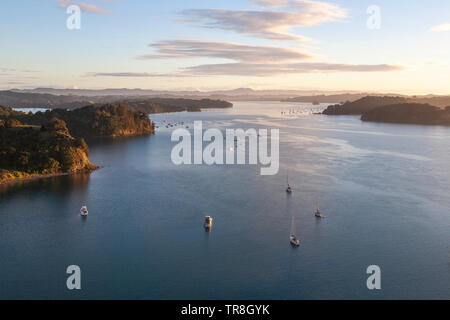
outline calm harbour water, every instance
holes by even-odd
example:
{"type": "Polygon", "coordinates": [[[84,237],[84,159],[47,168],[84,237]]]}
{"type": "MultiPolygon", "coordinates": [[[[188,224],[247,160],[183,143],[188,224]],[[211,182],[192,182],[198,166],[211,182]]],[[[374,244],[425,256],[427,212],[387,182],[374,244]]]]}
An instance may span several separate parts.
{"type": "Polygon", "coordinates": [[[234,109],[203,112],[152,115],[156,123],[185,121],[192,128],[193,120],[203,120],[204,127],[231,128],[280,128],[280,170],[277,176],[260,176],[258,166],[174,166],[169,157],[174,144],[170,140],[171,129],[161,128],[155,136],[90,143],[91,162],[104,167],[90,175],[85,174],[0,186],[0,299],[56,298],[65,299],[316,299],[450,299],[450,128],[366,123],[353,116],[331,117],[311,114],[312,105],[265,102],[236,102],[234,109]],[[69,291],[66,287],[66,268],[74,263],[82,269],[82,291],[69,291]],[[379,264],[382,274],[382,291],[369,291],[366,286],[366,267],[379,264]],[[296,216],[296,233],[302,240],[300,248],[293,249],[288,242],[291,216],[296,216]],[[206,233],[202,226],[205,214],[214,217],[212,233],[206,233]],[[326,218],[318,222],[313,213],[317,197],[326,218]],[[285,191],[287,169],[295,192],[289,197],[285,191]],[[89,217],[82,220],[78,211],[85,202],[89,208],[89,217]],[[281,110],[293,109],[305,111],[294,115],[281,115],[281,110]]]}

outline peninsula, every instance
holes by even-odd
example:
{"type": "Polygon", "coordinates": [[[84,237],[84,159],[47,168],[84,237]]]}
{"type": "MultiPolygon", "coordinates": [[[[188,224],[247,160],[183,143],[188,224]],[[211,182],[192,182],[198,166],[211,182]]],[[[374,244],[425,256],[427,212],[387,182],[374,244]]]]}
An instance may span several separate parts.
{"type": "Polygon", "coordinates": [[[155,129],[147,114],[122,104],[108,104],[100,107],[90,106],[70,111],[59,109],[34,114],[17,111],[9,107],[0,107],[0,183],[8,182],[13,180],[52,176],[94,170],[98,167],[89,162],[89,150],[84,138],[95,137],[115,137],[153,134],[155,129]]]}
{"type": "Polygon", "coordinates": [[[3,183],[19,179],[27,179],[40,176],[50,176],[95,170],[97,167],[88,161],[89,153],[88,146],[83,138],[75,138],[71,135],[64,121],[56,118],[54,118],[43,126],[38,126],[24,125],[17,120],[10,119],[5,122],[0,119],[0,183],[3,183]]]}

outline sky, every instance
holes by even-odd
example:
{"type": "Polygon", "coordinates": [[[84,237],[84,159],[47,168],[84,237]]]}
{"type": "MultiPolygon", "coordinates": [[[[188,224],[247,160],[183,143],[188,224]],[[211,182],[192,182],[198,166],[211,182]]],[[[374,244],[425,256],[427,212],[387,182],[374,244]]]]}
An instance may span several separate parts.
{"type": "Polygon", "coordinates": [[[0,5],[0,89],[45,87],[94,89],[107,88],[137,88],[161,90],[222,90],[240,88],[264,89],[352,91],[416,94],[450,94],[450,0],[341,0],[329,1],[299,0],[172,0],[168,1],[140,0],[1,0],[0,5]],[[79,20],[76,11],[66,12],[74,6],[80,9],[79,20]]]}

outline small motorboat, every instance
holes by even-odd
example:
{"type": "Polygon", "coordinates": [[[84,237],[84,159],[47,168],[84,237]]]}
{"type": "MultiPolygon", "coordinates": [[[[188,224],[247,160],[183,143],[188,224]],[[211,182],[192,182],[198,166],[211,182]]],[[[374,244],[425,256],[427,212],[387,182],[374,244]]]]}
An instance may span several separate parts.
{"type": "Polygon", "coordinates": [[[208,230],[210,230],[211,229],[213,224],[213,220],[211,216],[206,216],[205,219],[204,224],[204,228],[208,230]]]}
{"type": "Polygon", "coordinates": [[[88,211],[87,206],[82,206],[80,210],[80,215],[83,216],[88,216],[88,211]]]}

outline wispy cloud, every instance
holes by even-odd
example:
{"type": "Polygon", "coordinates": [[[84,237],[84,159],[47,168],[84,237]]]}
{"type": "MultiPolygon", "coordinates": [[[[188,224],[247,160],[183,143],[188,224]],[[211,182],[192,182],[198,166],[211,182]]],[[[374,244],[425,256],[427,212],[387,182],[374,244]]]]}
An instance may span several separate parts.
{"type": "Polygon", "coordinates": [[[7,72],[24,73],[35,73],[42,72],[38,70],[22,69],[16,69],[12,68],[0,67],[0,72],[7,72]]]}
{"type": "Polygon", "coordinates": [[[405,70],[403,66],[383,64],[377,65],[349,64],[321,63],[298,63],[276,64],[235,63],[226,63],[224,64],[212,64],[193,66],[185,68],[173,73],[160,74],[156,73],[141,73],[131,72],[109,73],[90,73],[86,76],[103,77],[185,77],[208,76],[252,76],[263,77],[298,74],[321,72],[326,73],[349,72],[387,72],[405,70]]]}
{"type": "MultiPolygon", "coordinates": [[[[85,2],[74,1],[68,0],[57,0],[60,6],[61,7],[66,8],[70,6],[71,5],[75,5],[79,6],[81,10],[88,13],[99,14],[111,14],[111,10],[105,9],[96,5],[85,2]]],[[[100,1],[103,2],[107,2],[105,1],[100,1]]]]}
{"type": "Polygon", "coordinates": [[[439,32],[450,31],[450,23],[445,23],[447,24],[441,24],[433,27],[429,30],[436,32],[439,32]]]}
{"type": "Polygon", "coordinates": [[[399,71],[405,68],[401,66],[384,64],[376,65],[348,64],[341,64],[320,62],[318,63],[302,63],[280,64],[260,64],[238,63],[220,64],[200,65],[186,68],[186,71],[191,74],[202,75],[227,75],[250,76],[269,76],[293,74],[311,73],[316,72],[330,73],[343,72],[380,72],[399,71]]]}
{"type": "MultiPolygon", "coordinates": [[[[128,72],[105,72],[91,73],[87,76],[102,77],[180,77],[227,76],[265,77],[311,73],[364,72],[389,72],[403,70],[402,66],[386,64],[354,64],[323,62],[304,62],[317,56],[308,52],[292,48],[272,46],[260,46],[229,42],[184,39],[160,41],[149,45],[155,51],[151,54],[138,56],[137,59],[171,59],[194,58],[211,58],[231,60],[231,63],[206,64],[190,66],[166,73],[128,72]]],[[[309,0],[250,0],[258,8],[254,10],[237,10],[197,9],[184,10],[180,13],[189,21],[199,23],[204,27],[228,30],[240,33],[274,40],[305,41],[309,40],[299,35],[291,33],[293,28],[316,26],[326,22],[341,20],[347,16],[347,11],[339,6],[325,2],[309,0]]]]}
{"type": "Polygon", "coordinates": [[[154,77],[172,77],[177,75],[175,74],[163,74],[157,73],[137,72],[103,72],[95,73],[97,72],[93,72],[85,75],[85,76],[90,77],[135,77],[139,78],[154,77]]]}
{"type": "Polygon", "coordinates": [[[185,17],[185,21],[196,23],[200,23],[205,27],[226,30],[230,30],[239,33],[273,40],[286,41],[310,41],[309,38],[289,32],[296,27],[307,27],[316,26],[326,22],[340,20],[347,17],[347,11],[337,5],[323,2],[308,0],[252,0],[261,10],[230,10],[208,9],[192,9],[180,11],[180,14],[185,17]]]}
{"type": "Polygon", "coordinates": [[[169,40],[158,42],[149,46],[156,49],[156,53],[148,55],[140,56],[137,59],[191,58],[201,57],[220,58],[232,60],[239,62],[250,62],[254,63],[263,62],[271,62],[275,61],[280,62],[298,61],[312,58],[316,56],[309,53],[289,48],[284,48],[272,46],[254,46],[235,43],[211,41],[191,40],[169,40]]]}

